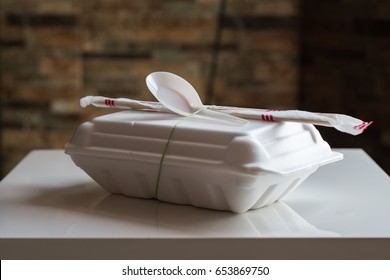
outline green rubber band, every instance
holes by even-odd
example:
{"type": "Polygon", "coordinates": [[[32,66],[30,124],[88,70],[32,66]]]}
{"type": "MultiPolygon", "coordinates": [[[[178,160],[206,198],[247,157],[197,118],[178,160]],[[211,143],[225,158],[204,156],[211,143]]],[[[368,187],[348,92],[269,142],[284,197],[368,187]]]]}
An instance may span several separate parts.
{"type": "Polygon", "coordinates": [[[206,109],[208,108],[206,107],[204,107],[189,115],[177,122],[172,128],[168,138],[165,146],[160,160],[155,189],[155,198],[158,199],[158,194],[160,179],[162,171],[163,163],[169,146],[172,140],[173,135],[175,130],[178,125],[192,117],[192,116],[201,112],[206,109]]]}

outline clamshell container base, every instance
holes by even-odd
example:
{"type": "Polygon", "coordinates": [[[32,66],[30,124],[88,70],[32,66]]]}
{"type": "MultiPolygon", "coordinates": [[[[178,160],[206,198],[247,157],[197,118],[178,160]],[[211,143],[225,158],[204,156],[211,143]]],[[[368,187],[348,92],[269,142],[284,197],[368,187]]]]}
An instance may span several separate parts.
{"type": "Polygon", "coordinates": [[[79,126],[69,143],[65,145],[65,152],[70,155],[75,164],[85,171],[88,175],[109,192],[140,198],[156,198],[162,201],[240,213],[268,205],[288,195],[313,172],[320,166],[342,159],[342,155],[332,151],[314,126],[309,124],[268,122],[253,120],[242,126],[227,125],[216,121],[206,121],[190,117],[182,117],[175,114],[139,111],[123,111],[98,117],[79,126]]]}

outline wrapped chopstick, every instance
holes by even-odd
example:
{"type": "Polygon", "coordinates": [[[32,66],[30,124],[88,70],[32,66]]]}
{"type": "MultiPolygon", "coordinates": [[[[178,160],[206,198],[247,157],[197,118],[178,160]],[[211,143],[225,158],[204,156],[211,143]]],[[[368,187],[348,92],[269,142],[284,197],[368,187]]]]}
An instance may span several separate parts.
{"type": "MultiPolygon", "coordinates": [[[[323,126],[332,127],[340,131],[353,135],[361,134],[372,122],[366,122],[350,116],[341,114],[323,113],[316,113],[298,110],[273,110],[246,108],[222,106],[214,106],[206,106],[208,109],[231,115],[245,119],[252,119],[271,122],[292,122],[305,123],[323,126]]],[[[97,107],[118,108],[122,109],[141,110],[160,112],[171,112],[171,111],[158,102],[141,101],[125,98],[110,98],[99,96],[86,96],[79,101],[82,108],[92,105],[97,107]]]]}

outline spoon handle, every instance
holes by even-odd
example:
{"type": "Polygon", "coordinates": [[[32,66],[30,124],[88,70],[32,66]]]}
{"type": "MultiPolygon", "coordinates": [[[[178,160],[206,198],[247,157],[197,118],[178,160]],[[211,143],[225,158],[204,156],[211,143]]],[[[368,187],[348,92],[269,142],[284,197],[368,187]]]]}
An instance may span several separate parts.
{"type": "Polygon", "coordinates": [[[248,123],[248,121],[238,116],[236,116],[217,111],[218,110],[211,110],[206,107],[205,108],[205,109],[194,115],[194,117],[208,120],[215,121],[227,124],[240,126],[244,125],[248,123]]]}

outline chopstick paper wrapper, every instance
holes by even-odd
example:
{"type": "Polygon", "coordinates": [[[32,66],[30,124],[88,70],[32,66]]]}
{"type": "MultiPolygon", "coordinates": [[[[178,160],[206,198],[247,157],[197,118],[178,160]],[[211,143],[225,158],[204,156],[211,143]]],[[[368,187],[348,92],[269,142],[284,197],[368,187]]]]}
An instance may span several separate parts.
{"type": "MultiPolygon", "coordinates": [[[[341,114],[318,113],[296,110],[272,110],[245,108],[222,106],[216,106],[205,106],[209,109],[213,110],[245,119],[252,119],[273,122],[292,122],[305,123],[322,126],[333,127],[338,130],[349,134],[356,135],[360,134],[373,122],[366,122],[350,116],[341,114]]],[[[125,98],[116,98],[116,99],[99,96],[87,96],[79,100],[80,104],[83,108],[89,105],[93,105],[97,107],[104,107],[115,108],[161,112],[172,112],[158,102],[141,101],[125,98]]]]}

